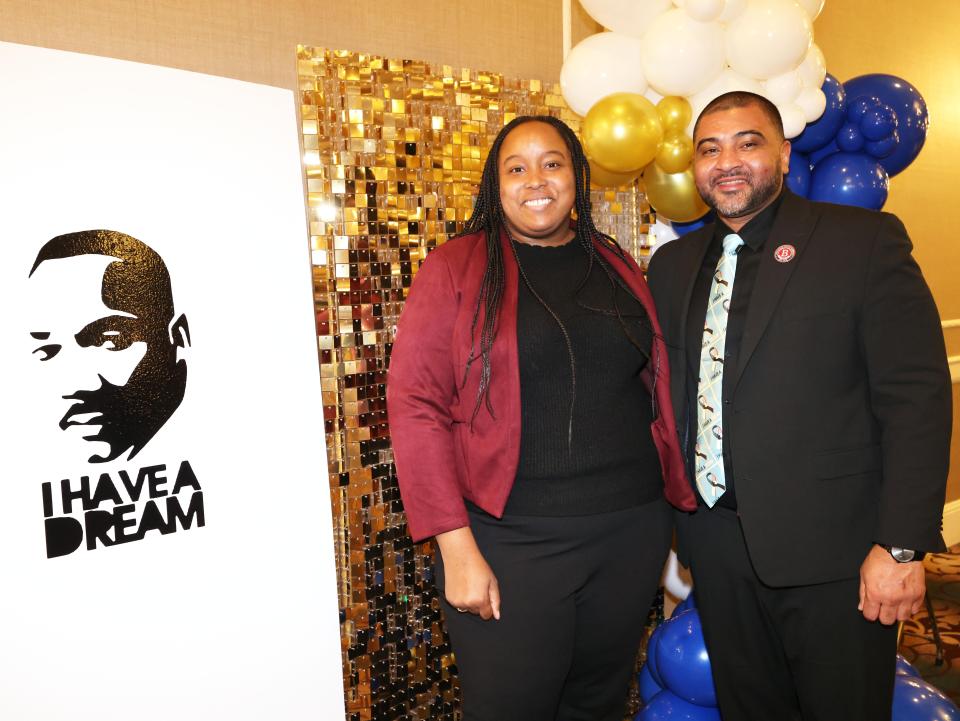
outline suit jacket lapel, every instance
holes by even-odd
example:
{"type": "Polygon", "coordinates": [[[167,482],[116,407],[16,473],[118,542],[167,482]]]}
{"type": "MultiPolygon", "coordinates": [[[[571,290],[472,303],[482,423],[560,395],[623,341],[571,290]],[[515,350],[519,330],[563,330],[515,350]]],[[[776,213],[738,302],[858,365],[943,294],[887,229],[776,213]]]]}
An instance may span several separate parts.
{"type": "Polygon", "coordinates": [[[690,243],[692,258],[688,267],[688,272],[681,302],[681,314],[679,328],[680,336],[678,340],[683,350],[684,390],[686,386],[686,374],[689,370],[690,357],[693,353],[699,362],[700,347],[692,349],[686,347],[686,340],[689,334],[688,329],[690,306],[695,285],[705,257],[709,249],[714,233],[715,223],[710,223],[704,227],[672,242],[690,243]]]}
{"type": "Polygon", "coordinates": [[[802,258],[802,254],[813,231],[818,217],[813,204],[785,190],[786,193],[769,236],[764,245],[755,283],[749,303],[741,345],[740,356],[736,368],[734,390],[739,382],[768,325],[789,280],[802,258]],[[777,261],[775,251],[783,245],[793,246],[795,255],[786,262],[777,261]]]}

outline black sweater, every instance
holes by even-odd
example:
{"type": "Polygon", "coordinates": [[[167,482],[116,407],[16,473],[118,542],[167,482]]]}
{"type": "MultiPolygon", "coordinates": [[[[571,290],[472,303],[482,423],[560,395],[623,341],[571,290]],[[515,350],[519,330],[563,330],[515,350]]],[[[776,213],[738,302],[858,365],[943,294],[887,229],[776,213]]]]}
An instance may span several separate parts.
{"type": "Polygon", "coordinates": [[[640,378],[652,345],[650,325],[643,307],[626,289],[612,283],[603,269],[595,262],[584,285],[577,291],[589,268],[588,254],[577,239],[561,247],[515,244],[522,273],[519,282],[517,330],[521,389],[521,448],[517,477],[505,512],[513,515],[568,516],[611,512],[660,498],[663,486],[658,458],[650,430],[652,415],[650,396],[640,378]],[[572,372],[569,348],[559,324],[528,287],[523,277],[562,322],[568,334],[574,362],[572,372]],[[623,322],[614,312],[614,296],[623,322]]]}

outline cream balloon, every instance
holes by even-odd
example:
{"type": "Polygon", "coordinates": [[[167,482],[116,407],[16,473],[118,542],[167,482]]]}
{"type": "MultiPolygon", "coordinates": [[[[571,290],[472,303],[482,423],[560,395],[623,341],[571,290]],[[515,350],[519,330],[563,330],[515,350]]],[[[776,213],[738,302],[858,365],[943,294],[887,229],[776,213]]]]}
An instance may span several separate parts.
{"type": "Polygon", "coordinates": [[[700,22],[711,22],[718,19],[726,6],[724,0],[685,0],[683,8],[691,18],[700,22]]]}
{"type": "Polygon", "coordinates": [[[651,87],[663,95],[690,96],[700,91],[718,76],[724,65],[723,27],[716,23],[701,23],[689,17],[683,9],[675,8],[658,16],[653,22],[643,40],[642,69],[651,87]]]}
{"type": "Polygon", "coordinates": [[[647,87],[649,88],[642,94],[655,105],[659,104],[659,102],[665,97],[652,88],[647,87]]]}
{"type": "Polygon", "coordinates": [[[787,104],[795,101],[802,88],[801,80],[797,71],[791,70],[786,73],[779,75],[764,81],[764,95],[772,102],[776,105],[787,104]]]}
{"type": "Polygon", "coordinates": [[[563,64],[560,75],[561,92],[568,105],[578,115],[585,116],[594,103],[605,96],[618,92],[626,92],[642,94],[647,90],[647,82],[640,68],[642,44],[638,38],[613,32],[604,32],[587,37],[572,49],[563,64]]]}
{"type": "Polygon", "coordinates": [[[729,65],[740,73],[761,80],[771,78],[796,68],[809,50],[813,36],[812,23],[808,14],[792,0],[749,0],[746,11],[727,25],[726,40],[726,55],[729,65]]]}
{"type": "Polygon", "coordinates": [[[807,12],[811,20],[815,20],[822,11],[825,4],[825,0],[795,0],[795,2],[807,12]]]}
{"type": "Polygon", "coordinates": [[[821,49],[814,43],[810,48],[797,70],[803,85],[809,87],[822,88],[827,73],[825,57],[821,49]]]}
{"type": "Polygon", "coordinates": [[[806,119],[803,111],[795,102],[777,106],[783,123],[784,137],[788,139],[793,138],[800,134],[806,126],[806,119]]]}
{"type": "Polygon", "coordinates": [[[723,23],[728,23],[734,20],[744,12],[747,6],[747,0],[726,0],[725,7],[718,20],[723,23]]]}
{"type": "Polygon", "coordinates": [[[804,87],[795,100],[796,105],[800,108],[803,113],[807,123],[813,122],[820,118],[826,108],[826,97],[823,91],[818,87],[804,87]]]}
{"type": "Polygon", "coordinates": [[[693,136],[693,129],[697,118],[709,102],[723,94],[729,92],[741,90],[763,95],[764,90],[760,82],[751,78],[742,75],[731,69],[727,68],[711,83],[705,89],[688,99],[692,108],[692,119],[687,131],[687,135],[693,136]]]}
{"type": "Polygon", "coordinates": [[[637,37],[641,37],[655,18],[665,11],[671,8],[671,0],[581,0],[581,5],[592,18],[609,30],[637,37]]]}

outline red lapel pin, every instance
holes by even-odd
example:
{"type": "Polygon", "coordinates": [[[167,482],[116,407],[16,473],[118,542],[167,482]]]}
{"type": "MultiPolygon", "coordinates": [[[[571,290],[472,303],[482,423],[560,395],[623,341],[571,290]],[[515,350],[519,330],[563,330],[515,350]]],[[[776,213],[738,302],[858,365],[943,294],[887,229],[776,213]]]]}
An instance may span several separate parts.
{"type": "Polygon", "coordinates": [[[781,263],[787,263],[794,259],[796,255],[796,250],[794,246],[788,244],[784,244],[777,247],[774,252],[774,258],[781,263]]]}

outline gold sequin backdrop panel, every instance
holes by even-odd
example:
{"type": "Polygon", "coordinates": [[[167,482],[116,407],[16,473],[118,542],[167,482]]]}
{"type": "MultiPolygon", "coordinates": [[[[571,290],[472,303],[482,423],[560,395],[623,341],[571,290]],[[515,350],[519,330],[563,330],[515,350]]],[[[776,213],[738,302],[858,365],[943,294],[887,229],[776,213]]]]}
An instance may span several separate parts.
{"type": "MultiPolygon", "coordinates": [[[[538,81],[509,80],[500,75],[348,52],[301,47],[298,52],[299,86],[326,436],[337,555],[342,645],[348,717],[352,721],[401,719],[437,720],[459,718],[454,660],[442,626],[429,544],[413,544],[409,538],[395,476],[385,405],[386,372],[394,328],[411,284],[427,252],[461,230],[470,213],[488,147],[502,125],[518,114],[552,114],[577,129],[580,121],[564,104],[556,86],[545,87],[538,81]]],[[[642,260],[649,209],[636,189],[593,193],[598,224],[642,260]]]]}

